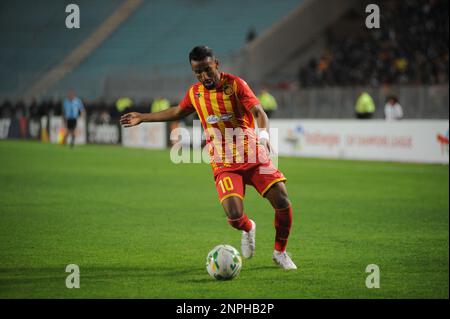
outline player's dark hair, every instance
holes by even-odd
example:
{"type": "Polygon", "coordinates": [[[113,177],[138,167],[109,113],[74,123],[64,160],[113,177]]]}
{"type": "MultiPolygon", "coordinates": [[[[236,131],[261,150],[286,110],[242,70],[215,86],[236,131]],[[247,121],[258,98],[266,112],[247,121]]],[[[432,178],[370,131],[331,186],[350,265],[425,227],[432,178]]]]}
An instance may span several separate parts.
{"type": "Polygon", "coordinates": [[[210,48],[206,46],[197,46],[193,48],[189,54],[189,62],[194,61],[201,61],[207,58],[208,57],[214,58],[214,54],[211,48],[210,48]]]}

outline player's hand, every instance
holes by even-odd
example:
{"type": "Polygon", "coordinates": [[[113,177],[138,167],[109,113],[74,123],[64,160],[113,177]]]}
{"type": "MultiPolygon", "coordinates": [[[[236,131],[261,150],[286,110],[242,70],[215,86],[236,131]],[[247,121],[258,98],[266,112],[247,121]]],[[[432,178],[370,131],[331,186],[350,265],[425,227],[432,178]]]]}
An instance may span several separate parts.
{"type": "Polygon", "coordinates": [[[266,150],[268,155],[269,153],[270,155],[271,150],[271,146],[269,140],[264,138],[259,140],[259,144],[261,144],[266,150]]]}
{"type": "Polygon", "coordinates": [[[140,124],[142,121],[142,117],[141,113],[135,112],[131,112],[121,116],[120,121],[121,125],[122,125],[125,127],[131,127],[140,124]]]}

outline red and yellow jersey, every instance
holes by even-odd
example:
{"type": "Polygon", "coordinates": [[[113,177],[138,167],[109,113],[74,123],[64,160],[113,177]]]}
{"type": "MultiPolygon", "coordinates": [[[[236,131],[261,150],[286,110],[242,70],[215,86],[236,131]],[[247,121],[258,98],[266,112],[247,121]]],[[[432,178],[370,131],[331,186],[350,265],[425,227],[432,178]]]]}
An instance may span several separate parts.
{"type": "Polygon", "coordinates": [[[250,110],[256,105],[261,104],[245,81],[238,77],[227,73],[221,73],[221,77],[220,84],[214,89],[208,90],[199,82],[190,87],[182,101],[180,102],[179,107],[191,111],[196,111],[201,121],[205,134],[207,142],[210,148],[211,163],[214,170],[222,168],[230,167],[235,163],[246,163],[250,155],[254,154],[257,150],[257,139],[254,131],[255,125],[254,118],[250,110]]]}

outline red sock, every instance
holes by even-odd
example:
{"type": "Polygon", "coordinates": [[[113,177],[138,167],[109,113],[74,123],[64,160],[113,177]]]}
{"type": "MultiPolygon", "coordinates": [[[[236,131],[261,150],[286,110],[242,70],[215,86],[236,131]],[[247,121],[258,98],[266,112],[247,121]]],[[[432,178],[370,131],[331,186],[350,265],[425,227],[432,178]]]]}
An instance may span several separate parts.
{"type": "Polygon", "coordinates": [[[251,230],[252,226],[252,225],[246,214],[244,213],[241,217],[236,219],[232,219],[228,218],[228,223],[235,228],[241,230],[248,232],[251,230]]]}
{"type": "Polygon", "coordinates": [[[275,250],[282,252],[285,252],[291,227],[292,223],[292,208],[290,205],[286,208],[282,209],[275,209],[275,221],[274,223],[276,231],[275,242],[275,250]]]}

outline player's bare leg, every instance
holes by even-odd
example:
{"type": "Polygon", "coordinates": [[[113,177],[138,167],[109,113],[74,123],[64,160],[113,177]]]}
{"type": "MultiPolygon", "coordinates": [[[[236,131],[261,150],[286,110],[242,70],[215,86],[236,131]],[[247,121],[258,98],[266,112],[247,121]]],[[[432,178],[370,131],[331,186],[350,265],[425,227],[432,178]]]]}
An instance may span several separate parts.
{"type": "Polygon", "coordinates": [[[292,210],[286,187],[283,181],[278,183],[274,184],[265,195],[275,210],[275,226],[276,230],[275,243],[275,247],[273,257],[274,262],[284,269],[298,269],[286,252],[286,248],[292,222],[292,210]]]}
{"type": "Polygon", "coordinates": [[[73,130],[69,130],[69,134],[71,138],[70,143],[70,147],[73,148],[75,141],[75,131],[73,130]]]}
{"type": "Polygon", "coordinates": [[[222,204],[226,214],[228,218],[228,223],[235,228],[243,231],[242,233],[241,246],[241,250],[243,257],[247,258],[251,258],[254,254],[255,248],[255,241],[256,225],[254,221],[250,220],[244,212],[243,207],[243,200],[236,196],[232,196],[223,200],[222,204]]]}
{"type": "Polygon", "coordinates": [[[243,200],[237,196],[232,196],[227,198],[222,201],[222,205],[226,214],[228,218],[229,219],[233,220],[241,218],[243,215],[243,200]]]}

